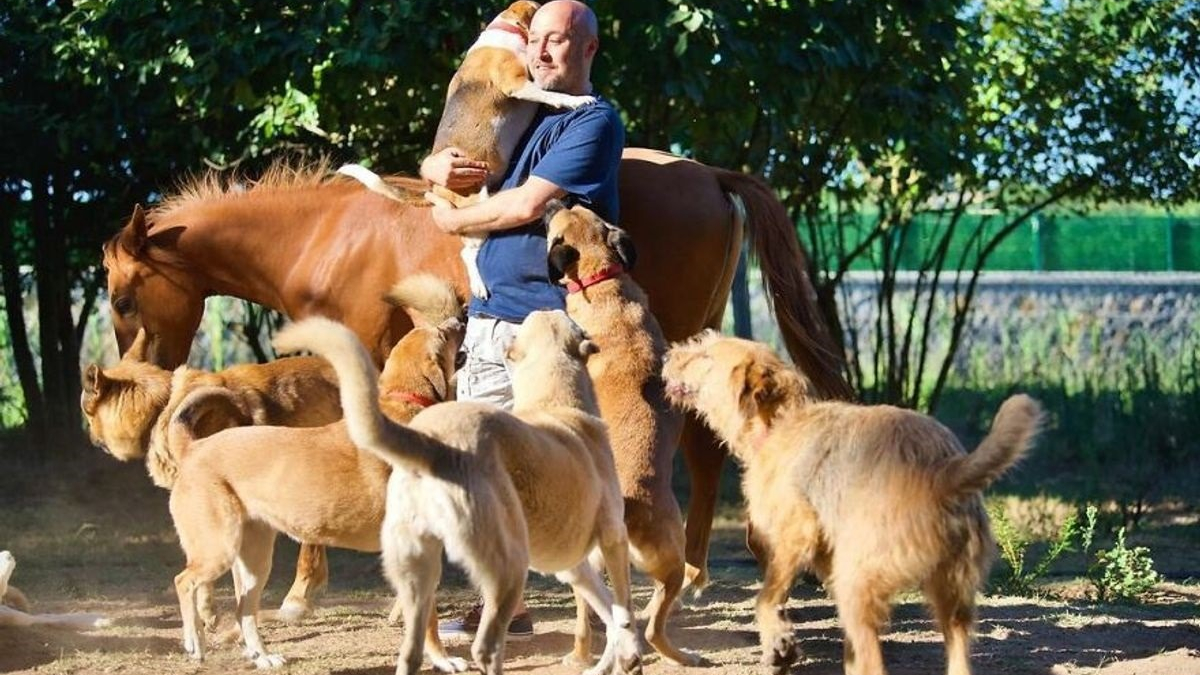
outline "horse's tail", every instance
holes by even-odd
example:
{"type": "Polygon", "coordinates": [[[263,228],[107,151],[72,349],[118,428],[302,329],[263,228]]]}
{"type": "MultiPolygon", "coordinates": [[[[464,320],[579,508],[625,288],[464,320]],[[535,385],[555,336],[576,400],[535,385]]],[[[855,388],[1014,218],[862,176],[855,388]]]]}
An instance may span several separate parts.
{"type": "Polygon", "coordinates": [[[840,341],[834,339],[821,316],[816,300],[816,293],[808,274],[807,256],[783,205],[763,179],[739,172],[713,168],[722,190],[742,197],[747,211],[746,231],[754,253],[759,261],[766,295],[775,315],[788,351],[793,361],[824,397],[851,400],[855,394],[844,377],[840,341]]]}
{"type": "Polygon", "coordinates": [[[393,200],[407,203],[411,200],[409,196],[385,182],[378,174],[358,164],[345,164],[338,169],[337,173],[349,176],[361,182],[369,190],[393,200]]]}
{"type": "Polygon", "coordinates": [[[338,376],[341,401],[348,433],[352,441],[358,448],[373,453],[394,467],[428,473],[438,450],[433,439],[392,421],[383,414],[378,403],[378,375],[373,361],[357,336],[341,323],[322,317],[311,317],[287,326],[274,337],[273,344],[278,353],[308,350],[329,360],[338,376]]]}
{"type": "Polygon", "coordinates": [[[430,274],[423,273],[408,276],[394,285],[385,296],[385,300],[409,313],[415,323],[425,323],[434,327],[451,318],[462,318],[463,306],[452,285],[440,277],[430,274]]]}

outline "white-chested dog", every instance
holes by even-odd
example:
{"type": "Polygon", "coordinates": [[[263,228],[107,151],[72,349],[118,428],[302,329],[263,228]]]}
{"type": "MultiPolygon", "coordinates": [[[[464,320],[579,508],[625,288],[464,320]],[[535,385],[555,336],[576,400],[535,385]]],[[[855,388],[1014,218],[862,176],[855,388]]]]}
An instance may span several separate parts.
{"type": "Polygon", "coordinates": [[[621,498],[607,435],[584,362],[595,347],[564,312],[534,312],[523,322],[509,355],[513,365],[514,408],[512,414],[487,403],[459,402],[436,405],[417,415],[407,428],[388,422],[377,409],[369,356],[356,337],[341,325],[324,319],[308,319],[282,331],[274,344],[283,351],[306,349],[330,358],[339,376],[347,425],[355,442],[393,465],[382,537],[384,569],[406,606],[406,628],[397,673],[415,673],[420,667],[425,627],[435,641],[434,593],[440,576],[441,554],[464,566],[484,597],[484,611],[471,653],[484,673],[501,673],[504,633],[523,589],[526,566],[555,575],[572,586],[609,626],[606,651],[592,672],[640,672],[640,658],[631,614],[627,541],[621,498]],[[586,559],[598,547],[617,595],[615,600],[586,559]]]}
{"type": "MultiPolygon", "coordinates": [[[[497,187],[503,177],[518,143],[534,119],[539,103],[558,108],[576,108],[595,101],[593,96],[579,96],[545,90],[529,79],[525,57],[529,25],[540,4],[528,0],[517,0],[492,20],[469,50],[448,86],[446,101],[432,150],[434,154],[448,147],[457,147],[470,159],[488,163],[488,178],[482,191],[458,192],[434,184],[432,191],[460,208],[487,197],[487,189],[497,187]]],[[[489,293],[478,271],[476,256],[487,235],[464,235],[462,254],[472,294],[486,299],[489,293]]],[[[399,199],[394,190],[374,174],[356,165],[347,165],[338,171],[357,178],[373,190],[399,199]]]]}
{"type": "Polygon", "coordinates": [[[48,626],[81,630],[111,626],[111,620],[95,614],[35,614],[29,612],[29,604],[23,593],[8,584],[16,566],[15,557],[8,551],[0,551],[0,627],[48,626]]]}

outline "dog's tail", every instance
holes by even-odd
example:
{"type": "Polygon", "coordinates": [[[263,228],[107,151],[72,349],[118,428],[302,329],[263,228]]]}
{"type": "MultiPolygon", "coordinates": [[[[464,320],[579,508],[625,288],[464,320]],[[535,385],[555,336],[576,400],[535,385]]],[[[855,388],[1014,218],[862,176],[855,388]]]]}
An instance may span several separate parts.
{"type": "Polygon", "coordinates": [[[462,318],[463,306],[451,284],[445,280],[432,274],[423,273],[408,276],[395,284],[385,296],[388,302],[403,309],[411,315],[415,323],[423,322],[429,325],[436,326],[452,318],[462,318]]]}
{"type": "Polygon", "coordinates": [[[942,493],[951,498],[962,497],[980,492],[1004,473],[1022,458],[1041,428],[1043,416],[1041,406],[1032,398],[1022,393],[1007,399],[1001,406],[993,422],[990,432],[972,453],[952,460],[940,476],[943,487],[942,493]]]}
{"type": "Polygon", "coordinates": [[[372,452],[391,465],[427,473],[438,450],[436,441],[394,422],[383,415],[378,403],[378,374],[370,356],[355,334],[342,324],[324,317],[311,317],[285,327],[276,335],[273,344],[278,353],[284,353],[308,350],[330,361],[338,377],[342,408],[350,439],[361,449],[372,452]]]}
{"type": "Polygon", "coordinates": [[[369,190],[393,200],[403,202],[410,201],[409,197],[386,182],[376,173],[358,164],[345,164],[338,169],[337,173],[349,176],[361,182],[369,190]]]}

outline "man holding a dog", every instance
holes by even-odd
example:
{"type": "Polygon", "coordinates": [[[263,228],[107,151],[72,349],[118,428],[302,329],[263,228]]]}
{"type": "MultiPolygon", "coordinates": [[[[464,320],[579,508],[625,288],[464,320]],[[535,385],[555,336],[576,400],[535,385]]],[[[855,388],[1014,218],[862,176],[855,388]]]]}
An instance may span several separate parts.
{"type": "MultiPolygon", "coordinates": [[[[433,219],[440,229],[450,234],[489,234],[478,255],[478,267],[490,293],[487,299],[471,297],[464,348],[468,357],[458,377],[459,400],[481,400],[512,408],[512,388],[506,353],[521,322],[534,310],[565,308],[562,289],[548,280],[546,228],[540,219],[547,204],[553,198],[584,205],[609,222],[618,222],[617,172],[624,143],[624,128],[612,104],[598,97],[596,102],[569,111],[542,107],[517,148],[499,192],[485,201],[460,209],[430,193],[433,219]]],[[[574,95],[594,95],[590,70],[599,45],[597,19],[591,9],[577,0],[553,0],[539,8],[530,25],[526,56],[531,79],[543,89],[574,95]]],[[[486,180],[487,166],[450,147],[425,159],[420,174],[429,181],[453,189],[474,189],[486,180]]],[[[479,614],[473,610],[466,618],[439,626],[442,634],[472,634],[479,614]]],[[[509,638],[532,635],[532,625],[522,605],[509,628],[509,638]]]]}

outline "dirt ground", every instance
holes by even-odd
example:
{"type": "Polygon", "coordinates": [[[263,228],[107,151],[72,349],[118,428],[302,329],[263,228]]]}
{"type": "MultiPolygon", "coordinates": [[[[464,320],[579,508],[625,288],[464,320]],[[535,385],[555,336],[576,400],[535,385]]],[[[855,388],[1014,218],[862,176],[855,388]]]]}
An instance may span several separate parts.
{"type": "MultiPolygon", "coordinates": [[[[111,627],[77,634],[62,630],[0,628],[0,673],[222,673],[252,669],[235,645],[215,645],[202,665],[186,659],[180,650],[180,622],[171,582],[183,562],[166,509],[166,494],[151,487],[140,467],[109,464],[49,483],[0,480],[0,549],[11,549],[19,562],[13,580],[42,612],[98,612],[114,619],[111,627]]],[[[973,661],[977,673],[1080,675],[1200,675],[1200,584],[1185,577],[1158,585],[1148,603],[1137,605],[1099,605],[1083,599],[1077,581],[1060,580],[1056,595],[1078,600],[1036,600],[1008,597],[983,597],[973,661]]],[[[384,675],[393,672],[401,628],[384,623],[390,597],[373,555],[331,550],[331,584],[315,615],[296,625],[266,624],[263,633],[268,647],[289,659],[281,672],[384,675]]],[[[711,555],[713,585],[698,599],[689,598],[668,629],[679,646],[701,653],[710,665],[694,669],[677,668],[648,655],[646,673],[759,673],[752,605],[759,578],[756,566],[741,544],[742,529],[731,519],[720,522],[711,555]]],[[[508,645],[507,671],[564,675],[578,671],[559,664],[559,658],[570,649],[573,608],[570,593],[553,579],[532,575],[527,600],[537,620],[534,639],[508,645]]],[[[805,653],[795,675],[841,673],[842,642],[832,604],[811,584],[799,584],[789,608],[805,653]]],[[[885,659],[893,675],[943,672],[942,643],[916,595],[901,597],[884,644],[885,659]]],[[[264,608],[277,607],[291,581],[296,545],[281,539],[264,608]]],[[[448,567],[438,605],[444,614],[462,610],[472,599],[462,576],[448,567]]],[[[1175,568],[1188,570],[1196,561],[1192,538],[1174,552],[1175,568]]],[[[649,596],[648,582],[638,575],[635,598],[640,607],[649,596]]],[[[220,610],[232,608],[228,582],[218,596],[220,610]]],[[[451,644],[453,655],[468,656],[466,644],[451,644]]]]}

